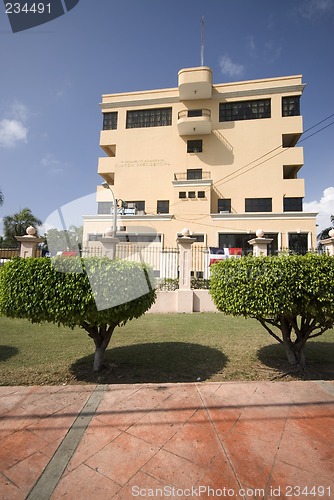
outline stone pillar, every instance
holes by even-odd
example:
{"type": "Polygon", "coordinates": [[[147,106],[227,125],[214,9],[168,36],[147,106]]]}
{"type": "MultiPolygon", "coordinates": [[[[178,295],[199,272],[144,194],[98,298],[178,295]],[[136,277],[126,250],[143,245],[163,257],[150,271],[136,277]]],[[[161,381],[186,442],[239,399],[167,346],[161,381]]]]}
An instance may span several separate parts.
{"type": "Polygon", "coordinates": [[[179,263],[179,279],[178,302],[178,312],[189,313],[193,313],[193,292],[191,289],[191,280],[192,258],[192,249],[191,247],[195,239],[190,237],[189,229],[186,228],[182,230],[182,237],[176,238],[180,248],[179,263]]]}
{"type": "Polygon", "coordinates": [[[329,238],[322,240],[320,240],[320,243],[325,246],[325,250],[326,254],[334,257],[334,229],[331,229],[328,234],[329,234],[329,238]]]}
{"type": "Polygon", "coordinates": [[[102,244],[102,255],[103,257],[107,257],[113,260],[116,256],[116,245],[121,241],[117,238],[112,236],[113,232],[112,229],[108,228],[104,233],[104,237],[100,239],[100,240],[102,244]]]}
{"type": "Polygon", "coordinates": [[[249,240],[248,243],[253,246],[253,255],[257,257],[260,256],[267,256],[268,254],[268,244],[270,244],[273,240],[269,238],[264,238],[264,233],[262,229],[258,229],[256,232],[256,238],[249,240]]]}
{"type": "Polygon", "coordinates": [[[33,226],[29,226],[26,231],[27,234],[24,236],[16,236],[16,238],[20,243],[20,257],[23,258],[34,257],[36,248],[38,244],[44,241],[44,238],[40,238],[36,236],[36,230],[33,226]]]}

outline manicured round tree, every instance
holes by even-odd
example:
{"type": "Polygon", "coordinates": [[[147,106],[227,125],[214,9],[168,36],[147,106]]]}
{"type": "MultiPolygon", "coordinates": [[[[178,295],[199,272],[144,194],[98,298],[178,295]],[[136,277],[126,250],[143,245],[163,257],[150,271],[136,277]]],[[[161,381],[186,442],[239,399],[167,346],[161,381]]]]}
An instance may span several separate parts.
{"type": "Polygon", "coordinates": [[[272,337],[284,346],[289,363],[293,365],[305,366],[305,345],[308,340],[321,335],[334,326],[334,258],[326,255],[308,254],[304,256],[296,255],[273,257],[244,257],[240,259],[228,259],[213,265],[211,276],[211,293],[214,303],[220,311],[235,316],[240,315],[257,319],[272,337]]]}
{"type": "Polygon", "coordinates": [[[86,330],[95,343],[94,371],[99,371],[102,366],[104,354],[116,326],[121,326],[131,319],[139,317],[149,309],[155,300],[155,291],[152,287],[153,279],[153,272],[151,268],[140,263],[104,258],[92,258],[82,259],[74,257],[58,257],[54,259],[40,258],[14,259],[6,264],[0,274],[0,314],[13,318],[25,318],[35,323],[50,322],[74,328],[78,326],[86,330]]]}

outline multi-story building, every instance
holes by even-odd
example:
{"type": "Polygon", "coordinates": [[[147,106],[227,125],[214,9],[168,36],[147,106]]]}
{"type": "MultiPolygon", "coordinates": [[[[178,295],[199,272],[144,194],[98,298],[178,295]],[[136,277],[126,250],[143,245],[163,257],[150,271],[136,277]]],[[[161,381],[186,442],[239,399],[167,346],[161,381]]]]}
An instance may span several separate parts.
{"type": "MultiPolygon", "coordinates": [[[[156,233],[156,240],[163,246],[175,246],[176,237],[187,226],[202,246],[226,247],[242,247],[244,254],[251,250],[248,242],[260,227],[272,241],[269,251],[273,254],[282,249],[288,249],[303,253],[316,245],[316,214],[303,212],[304,180],[298,176],[303,163],[303,148],[297,145],[303,130],[300,101],[304,86],[301,75],[217,84],[212,84],[212,70],[204,66],[179,70],[178,87],[155,90],[102,95],[103,129],[100,136],[100,144],[106,155],[98,160],[98,174],[108,183],[116,196],[118,209],[117,236],[122,241],[151,241],[156,233]]],[[[97,186],[98,215],[84,216],[84,246],[98,245],[98,240],[112,223],[112,198],[110,190],[97,186]]]]}

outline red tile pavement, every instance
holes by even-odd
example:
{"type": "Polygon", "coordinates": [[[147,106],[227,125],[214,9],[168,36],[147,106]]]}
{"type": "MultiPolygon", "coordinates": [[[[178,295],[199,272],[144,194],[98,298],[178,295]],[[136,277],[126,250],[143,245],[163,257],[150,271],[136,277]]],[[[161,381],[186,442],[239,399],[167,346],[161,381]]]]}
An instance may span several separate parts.
{"type": "Polygon", "coordinates": [[[101,386],[25,387],[0,387],[0,499],[39,499],[35,485],[39,478],[49,477],[45,472],[56,462],[66,461],[49,494],[43,498],[87,500],[103,494],[107,499],[156,498],[242,498],[247,499],[334,498],[334,381],[297,382],[259,382],[117,385],[104,386],[98,400],[96,411],[90,413],[86,409],[91,398],[101,390],[101,386]],[[71,452],[72,456],[62,457],[59,446],[65,444],[74,429],[83,430],[71,452]]]}

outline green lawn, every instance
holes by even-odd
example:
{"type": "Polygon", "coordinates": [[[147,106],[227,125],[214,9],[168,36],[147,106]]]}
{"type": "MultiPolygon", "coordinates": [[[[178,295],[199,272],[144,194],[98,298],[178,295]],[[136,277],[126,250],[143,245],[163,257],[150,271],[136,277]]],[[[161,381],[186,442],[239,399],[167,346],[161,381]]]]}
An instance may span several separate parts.
{"type": "MultiPolygon", "coordinates": [[[[13,320],[0,317],[0,385],[103,383],[179,382],[186,381],[269,380],[280,374],[279,370],[287,367],[284,351],[255,320],[227,317],[219,313],[147,315],[131,322],[124,327],[116,329],[106,355],[106,367],[100,375],[92,375],[93,342],[84,331],[77,328],[73,330],[50,324],[34,325],[25,320],[13,320]]],[[[314,378],[334,379],[334,330],[330,330],[321,337],[309,342],[306,354],[314,378]]]]}

